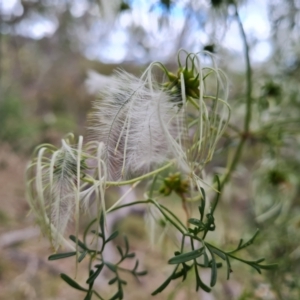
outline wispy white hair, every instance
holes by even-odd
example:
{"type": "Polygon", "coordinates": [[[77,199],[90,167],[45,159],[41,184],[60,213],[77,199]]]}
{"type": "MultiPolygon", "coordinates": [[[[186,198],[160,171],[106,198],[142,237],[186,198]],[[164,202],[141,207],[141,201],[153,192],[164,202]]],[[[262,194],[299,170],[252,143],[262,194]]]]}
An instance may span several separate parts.
{"type": "Polygon", "coordinates": [[[100,211],[100,201],[102,209],[105,209],[104,201],[105,171],[105,167],[101,159],[102,151],[102,144],[88,145],[88,149],[83,149],[83,138],[79,136],[77,147],[69,143],[71,139],[67,138],[62,140],[62,145],[59,149],[52,145],[46,144],[39,148],[37,154],[28,166],[27,173],[27,197],[32,211],[35,215],[43,233],[49,237],[52,244],[55,249],[64,242],[63,235],[70,220],[75,220],[76,230],[76,237],[78,233],[78,227],[80,215],[80,208],[86,208],[89,201],[94,193],[96,200],[97,210],[100,211]],[[94,150],[96,147],[96,153],[92,158],[98,163],[94,168],[96,174],[91,186],[89,186],[81,179],[86,176],[86,168],[85,159],[90,157],[85,150],[94,150]]]}
{"type": "Polygon", "coordinates": [[[93,140],[103,142],[106,146],[106,155],[105,159],[108,169],[109,179],[117,180],[143,174],[169,159],[174,159],[180,170],[194,178],[198,182],[204,167],[212,158],[218,141],[230,119],[230,108],[227,103],[228,91],[227,77],[222,71],[218,69],[213,58],[213,67],[202,67],[200,57],[196,54],[189,54],[182,51],[186,56],[186,65],[184,69],[181,64],[177,79],[180,87],[166,89],[153,78],[153,68],[160,63],[151,63],[140,79],[123,71],[119,71],[110,77],[90,73],[87,85],[91,91],[96,91],[98,86],[99,99],[94,102],[94,109],[90,119],[90,132],[93,140]],[[194,97],[187,96],[190,91],[190,85],[193,80],[198,80],[198,87],[193,86],[194,97]]]}
{"type": "Polygon", "coordinates": [[[111,77],[109,76],[103,75],[93,70],[89,70],[87,73],[87,78],[85,82],[86,90],[87,88],[88,93],[95,95],[96,95],[103,89],[108,85],[112,83],[111,77]]]}
{"type": "MultiPolygon", "coordinates": [[[[175,120],[178,116],[178,111],[177,98],[154,86],[150,86],[144,81],[124,71],[119,71],[109,78],[102,77],[97,77],[92,74],[96,80],[103,80],[99,84],[99,99],[94,102],[93,112],[90,117],[90,130],[92,139],[103,142],[106,146],[106,160],[109,179],[116,180],[121,178],[125,179],[148,172],[171,157],[172,147],[165,135],[166,129],[170,135],[175,137],[177,134],[176,124],[175,120]]],[[[92,86],[91,80],[88,85],[92,86]]]]}
{"type": "Polygon", "coordinates": [[[42,226],[43,232],[49,235],[55,249],[60,242],[60,237],[64,232],[71,216],[74,215],[76,204],[77,187],[76,182],[78,178],[77,171],[78,160],[76,150],[70,147],[65,140],[62,140],[62,147],[59,149],[47,146],[40,148],[35,159],[31,163],[28,168],[28,173],[31,169],[32,176],[28,182],[28,188],[27,190],[29,203],[37,218],[38,223],[42,226]],[[55,232],[52,230],[51,226],[54,226],[55,232]]]}

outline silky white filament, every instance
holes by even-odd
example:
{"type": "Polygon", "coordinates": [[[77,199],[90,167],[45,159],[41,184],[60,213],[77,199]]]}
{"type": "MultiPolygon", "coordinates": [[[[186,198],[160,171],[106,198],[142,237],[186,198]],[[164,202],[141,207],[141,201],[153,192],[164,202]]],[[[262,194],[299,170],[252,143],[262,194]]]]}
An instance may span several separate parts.
{"type": "Polygon", "coordinates": [[[178,112],[178,107],[176,104],[176,99],[166,92],[149,86],[147,83],[136,77],[125,72],[119,72],[112,76],[110,82],[105,89],[99,90],[100,98],[94,104],[94,109],[90,119],[91,139],[101,141],[106,145],[106,154],[105,159],[108,171],[108,178],[111,180],[125,179],[146,173],[158,166],[171,157],[172,150],[172,146],[165,137],[165,129],[174,138],[178,134],[174,117],[178,112]]]}

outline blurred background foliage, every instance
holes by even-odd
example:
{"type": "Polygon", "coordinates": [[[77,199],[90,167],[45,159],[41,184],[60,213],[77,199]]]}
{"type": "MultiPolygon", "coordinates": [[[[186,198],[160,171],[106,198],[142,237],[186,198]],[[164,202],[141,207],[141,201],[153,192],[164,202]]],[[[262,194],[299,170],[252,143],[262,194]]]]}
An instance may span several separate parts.
{"type": "MultiPolygon", "coordinates": [[[[73,266],[45,262],[49,250],[46,241],[38,239],[31,216],[27,217],[28,207],[25,200],[23,174],[30,154],[36,145],[44,142],[57,144],[66,133],[84,134],[87,115],[94,97],[88,93],[85,83],[88,71],[92,69],[107,75],[119,67],[139,75],[148,62],[160,60],[174,70],[176,53],[181,47],[193,52],[205,50],[215,53],[220,67],[226,72],[230,80],[230,91],[229,102],[232,108],[232,118],[231,123],[220,145],[220,149],[208,169],[208,174],[226,168],[226,157],[231,157],[236,148],[245,117],[246,89],[246,71],[243,44],[235,17],[235,2],[248,39],[252,73],[252,118],[242,158],[224,192],[218,213],[216,240],[229,247],[236,243],[241,235],[250,235],[258,227],[262,232],[255,245],[248,250],[251,258],[251,254],[267,255],[269,262],[279,262],[279,270],[259,276],[242,266],[236,266],[232,279],[228,282],[223,278],[211,295],[192,293],[193,288],[187,284],[178,286],[173,292],[169,291],[156,299],[300,299],[300,146],[300,0],[253,1],[241,0],[155,0],[151,1],[135,0],[122,1],[118,0],[1,0],[0,5],[1,26],[0,31],[0,185],[0,248],[3,254],[0,258],[0,299],[81,299],[79,295],[64,285],[57,274],[73,266]]],[[[153,280],[142,282],[142,286],[134,282],[128,299],[146,299],[144,288],[150,293],[160,283],[155,270],[165,259],[157,248],[145,261],[153,280]]],[[[130,221],[123,220],[120,225],[126,233],[134,239],[134,246],[142,252],[148,250],[148,243],[141,225],[141,217],[135,215],[130,221]]]]}

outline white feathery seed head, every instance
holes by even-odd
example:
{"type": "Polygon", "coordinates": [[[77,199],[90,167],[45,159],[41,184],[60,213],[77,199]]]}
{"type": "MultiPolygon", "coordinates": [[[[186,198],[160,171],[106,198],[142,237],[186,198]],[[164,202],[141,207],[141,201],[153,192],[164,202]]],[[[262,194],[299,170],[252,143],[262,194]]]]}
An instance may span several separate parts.
{"type": "Polygon", "coordinates": [[[151,63],[140,79],[123,71],[116,72],[113,76],[108,77],[91,73],[88,84],[94,91],[98,89],[99,99],[94,102],[94,108],[90,120],[90,129],[92,140],[101,141],[106,145],[106,153],[105,160],[107,164],[109,179],[115,180],[124,179],[146,173],[167,160],[174,159],[180,170],[194,178],[198,189],[202,170],[205,165],[212,159],[217,143],[229,121],[230,115],[230,108],[227,103],[228,91],[227,77],[216,65],[212,56],[212,66],[202,66],[200,54],[189,54],[181,50],[178,55],[179,59],[179,68],[176,75],[167,71],[160,63],[151,63]],[[153,67],[161,67],[170,81],[163,84],[156,82],[153,76],[153,67]],[[181,64],[181,55],[185,54],[185,63],[181,64]]]}
{"type": "Polygon", "coordinates": [[[93,95],[98,95],[99,92],[103,89],[104,89],[109,85],[113,83],[112,81],[112,77],[101,74],[93,70],[89,70],[87,73],[87,78],[85,81],[85,86],[88,92],[89,93],[93,95]]]}
{"type": "Polygon", "coordinates": [[[99,99],[94,102],[93,112],[90,117],[90,125],[91,139],[103,142],[106,146],[106,154],[105,159],[108,171],[108,179],[112,180],[127,179],[131,177],[143,174],[148,172],[168,159],[172,157],[172,145],[168,143],[165,135],[165,131],[174,138],[178,135],[176,119],[178,116],[179,111],[177,103],[177,98],[147,82],[123,71],[120,71],[111,77],[105,88],[99,90],[99,99]]]}
{"type": "MultiPolygon", "coordinates": [[[[84,160],[90,156],[82,151],[83,141],[82,137],[79,137],[77,147],[71,146],[74,139],[72,135],[71,138],[62,139],[62,145],[59,149],[51,145],[43,145],[39,147],[37,154],[28,167],[27,172],[27,196],[31,209],[35,216],[44,234],[48,236],[54,248],[57,249],[64,241],[63,235],[70,220],[75,220],[76,232],[76,236],[78,233],[78,227],[80,215],[80,207],[85,208],[91,197],[95,198],[94,193],[99,194],[95,201],[100,202],[104,196],[104,187],[105,181],[102,176],[99,180],[95,180],[95,184],[88,187],[86,183],[81,180],[85,175],[87,167],[84,160]]],[[[100,169],[103,170],[103,164],[100,169]]],[[[93,159],[97,159],[97,155],[93,159]]]]}

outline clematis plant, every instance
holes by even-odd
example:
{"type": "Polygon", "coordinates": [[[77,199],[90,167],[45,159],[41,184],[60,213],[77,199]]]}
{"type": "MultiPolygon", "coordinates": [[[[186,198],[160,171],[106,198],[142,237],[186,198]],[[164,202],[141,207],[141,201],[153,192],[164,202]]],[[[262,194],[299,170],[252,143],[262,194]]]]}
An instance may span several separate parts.
{"type": "MultiPolygon", "coordinates": [[[[134,253],[130,253],[129,241],[125,238],[125,249],[117,246],[121,258],[115,262],[107,260],[104,251],[108,244],[117,237],[118,232],[108,232],[105,226],[107,215],[124,208],[136,205],[144,205],[153,208],[148,210],[148,216],[154,220],[148,228],[150,235],[154,233],[155,221],[159,222],[163,220],[166,230],[172,230],[176,232],[173,236],[178,249],[168,263],[174,266],[174,270],[164,283],[153,292],[153,296],[165,289],[171,281],[181,277],[184,281],[188,273],[194,274],[197,289],[202,289],[208,292],[216,283],[218,269],[223,265],[217,259],[225,261],[228,279],[231,271],[230,260],[234,259],[244,262],[257,270],[268,269],[275,266],[260,264],[264,260],[249,261],[236,257],[235,253],[252,244],[257,234],[246,243],[241,240],[236,249],[231,251],[224,251],[206,241],[207,234],[216,228],[214,215],[219,199],[222,186],[218,178],[212,183],[206,183],[204,175],[204,169],[207,163],[212,160],[218,143],[229,121],[230,115],[230,107],[227,102],[228,94],[227,76],[216,66],[214,58],[209,52],[204,53],[211,57],[211,66],[202,66],[200,53],[188,53],[182,50],[178,54],[178,71],[172,74],[161,62],[153,62],[139,78],[124,71],[117,71],[110,77],[102,77],[104,84],[98,88],[99,94],[89,117],[88,143],[80,136],[77,140],[72,134],[65,137],[60,148],[46,144],[38,147],[28,168],[27,193],[31,209],[43,232],[49,237],[55,251],[64,243],[71,248],[72,252],[52,254],[48,259],[53,260],[75,255],[77,265],[87,256],[90,261],[86,288],[80,285],[64,273],[60,276],[71,286],[86,293],[85,299],[90,299],[94,295],[101,299],[105,299],[94,289],[94,282],[104,268],[108,268],[115,276],[108,283],[117,285],[116,292],[110,299],[123,299],[125,281],[118,272],[125,269],[121,266],[123,261],[134,257],[134,253]],[[111,207],[107,207],[106,194],[110,186],[131,185],[132,190],[142,181],[148,182],[145,198],[123,204],[124,194],[111,207]],[[92,201],[97,207],[97,217],[90,222],[84,234],[83,239],[79,240],[79,222],[92,201]],[[182,201],[183,214],[178,215],[160,202],[165,197],[174,197],[176,194],[182,201]],[[70,236],[73,246],[63,237],[68,222],[75,219],[75,235],[70,236]],[[211,268],[210,286],[202,281],[200,274],[201,268],[211,268]],[[87,238],[90,234],[95,237],[92,244],[87,244],[87,238]],[[161,72],[161,81],[155,80],[157,71],[161,72]],[[205,190],[214,191],[214,196],[208,197],[205,190]],[[196,212],[190,209],[198,205],[196,212]]],[[[138,260],[134,268],[124,270],[136,277],[146,275],[145,271],[138,271],[138,260]]]]}

